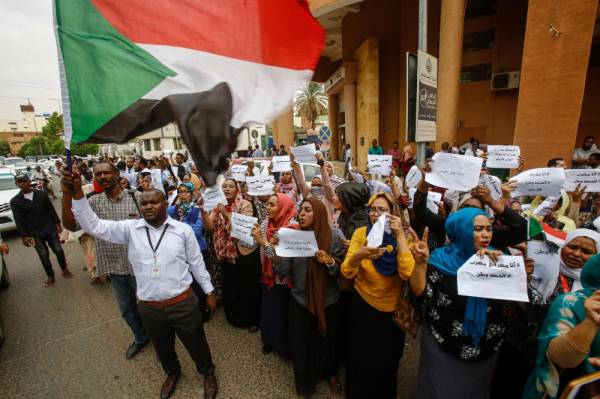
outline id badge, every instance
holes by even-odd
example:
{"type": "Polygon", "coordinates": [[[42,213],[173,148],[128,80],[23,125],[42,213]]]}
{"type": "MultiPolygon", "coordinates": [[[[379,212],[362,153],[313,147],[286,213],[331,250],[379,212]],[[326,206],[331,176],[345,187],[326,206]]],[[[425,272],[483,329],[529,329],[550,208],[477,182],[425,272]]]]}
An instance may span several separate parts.
{"type": "Polygon", "coordinates": [[[154,279],[160,279],[160,265],[157,263],[153,263],[151,267],[151,278],[154,279]]]}

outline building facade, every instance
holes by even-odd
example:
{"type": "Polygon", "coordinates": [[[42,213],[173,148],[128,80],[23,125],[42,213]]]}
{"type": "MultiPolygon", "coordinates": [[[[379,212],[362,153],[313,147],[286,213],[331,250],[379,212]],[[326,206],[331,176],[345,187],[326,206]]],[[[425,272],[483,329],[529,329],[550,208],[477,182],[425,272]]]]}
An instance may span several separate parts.
{"type": "MultiPolygon", "coordinates": [[[[598,0],[563,0],[559,2],[546,0],[428,0],[427,52],[438,57],[437,148],[444,142],[463,144],[473,137],[487,144],[518,144],[530,167],[543,166],[549,158],[560,156],[570,161],[574,147],[580,145],[586,135],[600,136],[600,29],[598,0]]],[[[418,46],[418,0],[312,0],[310,10],[327,31],[326,45],[313,79],[324,83],[329,99],[329,125],[332,131],[331,153],[334,158],[340,158],[342,145],[349,143],[353,149],[359,166],[366,165],[368,146],[376,138],[386,150],[397,140],[402,147],[406,142],[406,52],[416,53],[418,46]]],[[[289,115],[283,115],[273,125],[283,126],[280,135],[286,135],[285,126],[289,125],[289,115]]]]}
{"type": "Polygon", "coordinates": [[[7,118],[0,119],[0,141],[8,141],[12,155],[17,154],[23,145],[28,142],[34,137],[42,133],[42,128],[46,126],[50,114],[36,114],[34,107],[31,103],[19,106],[22,114],[22,118],[11,119],[7,118]]]}

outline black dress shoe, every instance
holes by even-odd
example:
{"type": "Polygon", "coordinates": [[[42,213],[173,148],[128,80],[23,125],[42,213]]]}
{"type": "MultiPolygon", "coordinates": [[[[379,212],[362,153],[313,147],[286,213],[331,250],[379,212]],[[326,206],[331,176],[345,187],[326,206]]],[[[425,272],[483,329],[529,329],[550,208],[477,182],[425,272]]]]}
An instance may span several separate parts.
{"type": "Polygon", "coordinates": [[[263,345],[262,349],[262,353],[266,355],[267,355],[273,352],[273,348],[271,346],[267,345],[263,345]]]}
{"type": "Polygon", "coordinates": [[[212,374],[204,377],[204,398],[207,399],[212,399],[216,398],[218,391],[218,385],[216,377],[214,374],[212,374]]]}
{"type": "Polygon", "coordinates": [[[249,333],[255,333],[259,331],[260,329],[260,327],[256,325],[252,326],[251,325],[248,329],[249,333]]]}
{"type": "Polygon", "coordinates": [[[134,341],[129,347],[127,350],[126,355],[126,359],[129,359],[128,360],[133,358],[147,345],[149,341],[147,341],[143,343],[138,343],[134,341]]]}
{"type": "Polygon", "coordinates": [[[175,373],[177,374],[172,374],[168,376],[167,377],[161,388],[161,399],[167,399],[172,395],[176,388],[178,381],[180,377],[180,373],[175,373]]]}

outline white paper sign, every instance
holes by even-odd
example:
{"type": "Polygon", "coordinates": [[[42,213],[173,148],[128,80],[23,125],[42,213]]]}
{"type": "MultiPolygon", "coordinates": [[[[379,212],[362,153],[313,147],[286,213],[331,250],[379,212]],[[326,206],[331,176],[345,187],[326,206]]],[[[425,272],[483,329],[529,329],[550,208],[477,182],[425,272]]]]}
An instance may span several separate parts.
{"type": "Polygon", "coordinates": [[[162,181],[162,170],[160,169],[150,169],[152,181],[154,188],[158,189],[164,193],[164,189],[162,181]]]}
{"type": "Polygon", "coordinates": [[[274,178],[271,174],[267,176],[246,176],[246,182],[248,186],[248,194],[253,196],[270,195],[274,194],[274,178]]]}
{"type": "Polygon", "coordinates": [[[273,156],[271,161],[273,166],[272,171],[273,172],[282,172],[289,171],[292,169],[290,159],[288,155],[284,155],[286,156],[273,156]]]}
{"type": "Polygon", "coordinates": [[[168,206],[174,205],[173,204],[173,203],[177,197],[178,194],[177,190],[173,190],[167,201],[168,201],[168,206]]]}
{"type": "Polygon", "coordinates": [[[426,181],[431,184],[439,187],[466,192],[477,186],[479,179],[483,159],[478,157],[470,157],[462,155],[438,152],[433,156],[431,166],[432,172],[426,174],[426,181]]]}
{"type": "Polygon", "coordinates": [[[384,214],[379,217],[377,221],[372,227],[369,233],[366,238],[367,240],[367,246],[370,248],[375,248],[379,247],[382,243],[385,230],[385,226],[387,218],[387,215],[384,214]]]}
{"type": "Polygon", "coordinates": [[[532,211],[534,215],[543,217],[550,213],[559,200],[559,197],[550,196],[545,198],[543,202],[536,208],[532,211]]]}
{"type": "Polygon", "coordinates": [[[295,161],[299,163],[315,163],[316,160],[315,156],[316,152],[316,148],[314,143],[305,145],[292,147],[291,146],[291,151],[294,156],[295,161]]]}
{"type": "Polygon", "coordinates": [[[565,171],[565,180],[563,186],[566,192],[574,192],[578,184],[580,184],[581,188],[585,187],[585,192],[600,192],[600,169],[570,169],[565,171]]]}
{"type": "Polygon", "coordinates": [[[419,168],[415,165],[414,164],[408,172],[405,178],[405,183],[408,188],[412,188],[416,187],[421,180],[422,178],[422,173],[419,168]]]}
{"type": "Polygon", "coordinates": [[[519,164],[520,148],[517,146],[489,145],[488,144],[487,149],[488,154],[487,156],[486,167],[493,168],[498,168],[507,169],[518,168],[519,164]]]}
{"type": "Polygon", "coordinates": [[[479,184],[489,189],[491,195],[494,200],[499,200],[502,196],[502,185],[501,180],[497,177],[492,175],[484,174],[480,174],[479,184]]]}
{"type": "Polygon", "coordinates": [[[389,176],[392,163],[392,155],[368,155],[368,165],[369,173],[375,175],[389,176]]]}
{"type": "Polygon", "coordinates": [[[212,187],[206,188],[202,194],[203,198],[203,206],[204,210],[208,212],[216,208],[220,204],[227,205],[227,200],[220,185],[216,185],[212,187]]]}
{"type": "Polygon", "coordinates": [[[525,302],[529,302],[527,291],[527,279],[524,261],[521,256],[500,256],[496,264],[493,264],[488,256],[481,257],[476,253],[462,266],[458,269],[457,277],[458,295],[492,299],[507,300],[525,302]]]}
{"type": "Polygon", "coordinates": [[[552,251],[546,242],[539,240],[531,240],[527,242],[527,257],[534,259],[534,271],[531,277],[531,282],[536,289],[546,298],[554,291],[558,279],[560,266],[560,254],[556,251],[552,251]]]}
{"type": "Polygon", "coordinates": [[[600,231],[600,217],[597,217],[593,222],[593,224],[596,229],[596,230],[600,231]]]}
{"type": "Polygon", "coordinates": [[[277,256],[284,257],[313,257],[318,250],[318,247],[315,236],[313,231],[305,231],[286,228],[280,228],[277,234],[279,241],[277,246],[275,247],[277,256]]]}
{"type": "MultiPolygon", "coordinates": [[[[441,201],[442,194],[437,192],[429,191],[427,197],[427,202],[426,207],[434,213],[438,215],[439,209],[439,205],[441,201]]],[[[417,190],[416,188],[409,188],[409,195],[408,208],[413,210],[414,204],[414,196],[417,190]]]]}
{"type": "Polygon", "coordinates": [[[517,189],[510,194],[514,197],[527,196],[558,196],[565,178],[564,168],[538,168],[525,171],[510,179],[511,182],[517,182],[517,189]]]}
{"type": "Polygon", "coordinates": [[[250,216],[248,216],[233,212],[231,215],[231,237],[236,238],[250,245],[254,245],[255,241],[251,234],[252,229],[257,222],[257,218],[250,216]]]}
{"type": "Polygon", "coordinates": [[[246,173],[248,168],[247,165],[237,165],[237,164],[231,166],[231,175],[233,179],[239,182],[245,182],[246,178],[245,173],[246,173]]]}

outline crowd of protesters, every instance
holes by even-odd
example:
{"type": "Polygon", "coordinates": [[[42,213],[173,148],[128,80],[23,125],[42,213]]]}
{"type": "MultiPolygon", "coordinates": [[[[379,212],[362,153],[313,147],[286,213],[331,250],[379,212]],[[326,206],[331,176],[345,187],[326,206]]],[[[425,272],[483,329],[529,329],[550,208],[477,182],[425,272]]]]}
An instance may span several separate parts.
{"type": "MultiPolygon", "coordinates": [[[[545,198],[512,197],[516,184],[509,178],[525,170],[527,159],[521,159],[518,169],[498,173],[502,194],[496,198],[484,184],[464,192],[429,185],[426,177],[431,171],[433,150],[428,146],[428,160],[420,167],[422,177],[411,194],[404,179],[417,161],[411,144],[400,150],[396,141],[386,154],[393,156],[390,176],[372,176],[364,165],[357,169],[349,144],[344,149],[344,178],[336,175],[334,165],[317,152],[314,161],[321,173],[308,182],[293,155],[289,171],[275,172],[246,160],[245,176],[273,175],[276,183],[271,194],[250,196],[247,184],[227,170],[217,182],[226,200],[210,210],[205,207],[206,186],[196,166],[181,153],[173,157],[107,159],[75,163],[72,172],[62,169],[62,224],[45,191],[33,191],[28,176],[16,176],[21,192],[10,202],[24,244],[36,248],[48,276],[45,286],[55,285],[47,244],[55,253],[65,278],[71,277],[59,240],[80,242],[93,286],[111,283],[121,313],[135,337],[125,355],[131,359],[151,341],[167,377],[160,391],[164,399],[173,393],[181,372],[173,344],[177,334],[204,377],[204,397],[216,397],[218,365],[214,365],[202,325],[220,306],[230,326],[261,334],[263,354],[291,360],[297,394],[311,398],[320,379],[327,379],[332,394],[353,398],[397,398],[397,374],[403,354],[405,334],[420,335],[417,398],[558,398],[570,380],[600,369],[600,235],[594,222],[600,215],[600,193],[587,193],[583,186],[570,193],[563,190],[556,204],[542,216],[531,211],[545,198]],[[522,256],[526,267],[528,302],[462,296],[457,291],[458,270],[475,254],[497,261],[502,255],[522,256]],[[276,254],[282,228],[314,233],[318,249],[311,257],[282,257],[276,254]],[[554,265],[535,265],[526,248],[531,241],[543,241],[557,254],[554,265]],[[232,237],[233,214],[256,217],[251,242],[232,237]],[[370,247],[367,237],[383,214],[388,218],[381,245],[370,247]],[[437,213],[426,206],[429,192],[442,193],[437,213]],[[537,268],[560,271],[532,277],[537,268]],[[554,233],[561,238],[558,243],[547,238],[554,233]]],[[[586,138],[571,160],[550,159],[547,167],[599,168],[600,157],[592,136],[586,138]]],[[[442,143],[441,152],[486,158],[486,147],[473,138],[464,147],[442,143]]],[[[374,139],[368,154],[383,155],[385,150],[374,139]]],[[[266,156],[287,155],[286,148],[272,146],[266,156]]],[[[259,146],[248,149],[256,157],[265,157],[259,146]]],[[[483,167],[480,175],[493,175],[495,171],[483,167]]]]}

